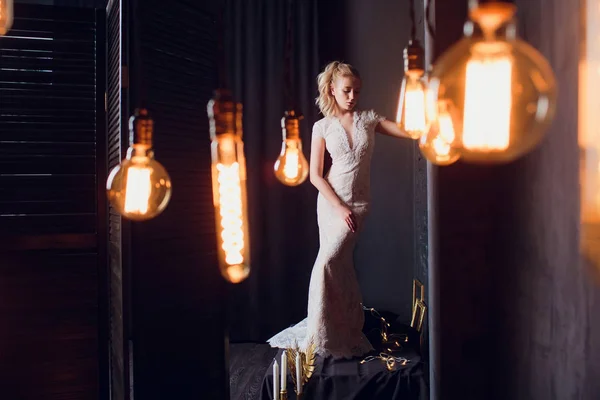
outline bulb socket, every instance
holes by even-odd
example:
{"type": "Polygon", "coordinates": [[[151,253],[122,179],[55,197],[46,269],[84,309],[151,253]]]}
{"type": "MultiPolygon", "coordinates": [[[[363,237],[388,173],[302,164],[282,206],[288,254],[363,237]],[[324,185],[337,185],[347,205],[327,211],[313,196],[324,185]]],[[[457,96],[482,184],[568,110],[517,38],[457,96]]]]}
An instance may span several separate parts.
{"type": "Polygon", "coordinates": [[[300,120],[304,118],[302,115],[297,113],[293,110],[288,110],[290,111],[285,111],[284,115],[281,120],[282,136],[284,140],[288,140],[299,139],[300,134],[299,129],[300,120]]]}
{"type": "Polygon", "coordinates": [[[135,110],[133,115],[129,118],[129,137],[130,145],[142,145],[151,148],[153,139],[153,127],[154,123],[147,110],[143,108],[140,108],[135,110]]]}
{"type": "Polygon", "coordinates": [[[411,72],[424,73],[425,67],[425,53],[423,48],[420,43],[417,39],[412,39],[405,48],[403,53],[404,59],[404,64],[405,72],[411,72]]]}
{"type": "Polygon", "coordinates": [[[216,90],[213,98],[208,102],[207,109],[207,113],[209,118],[210,132],[211,140],[219,136],[228,134],[238,136],[241,140],[242,134],[242,111],[243,107],[241,103],[237,103],[234,101],[230,91],[223,89],[216,90]]]}
{"type": "Polygon", "coordinates": [[[492,17],[497,20],[497,24],[505,23],[513,18],[517,9],[516,5],[512,1],[492,0],[469,0],[469,15],[471,19],[479,22],[484,18],[488,19],[492,17]]]}

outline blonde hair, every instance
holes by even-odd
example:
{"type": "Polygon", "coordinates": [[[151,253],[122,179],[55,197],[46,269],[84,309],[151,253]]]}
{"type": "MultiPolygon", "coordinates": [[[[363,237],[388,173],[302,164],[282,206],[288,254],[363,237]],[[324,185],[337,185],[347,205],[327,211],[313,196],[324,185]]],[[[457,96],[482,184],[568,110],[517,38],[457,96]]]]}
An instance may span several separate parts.
{"type": "Polygon", "coordinates": [[[357,70],[352,65],[338,61],[333,61],[328,64],[322,72],[318,75],[317,80],[319,95],[316,99],[316,103],[322,113],[325,117],[335,114],[336,102],[335,98],[331,92],[331,85],[337,78],[344,77],[354,77],[360,80],[360,76],[357,70]]]}

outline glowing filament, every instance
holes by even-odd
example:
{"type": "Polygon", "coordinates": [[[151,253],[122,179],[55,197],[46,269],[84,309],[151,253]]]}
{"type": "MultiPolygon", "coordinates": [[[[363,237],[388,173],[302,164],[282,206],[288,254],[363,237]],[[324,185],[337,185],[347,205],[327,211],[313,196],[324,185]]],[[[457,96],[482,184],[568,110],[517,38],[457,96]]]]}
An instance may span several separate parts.
{"type": "Polygon", "coordinates": [[[499,57],[471,60],[467,63],[466,72],[464,116],[463,146],[470,150],[499,151],[506,150],[510,143],[510,124],[512,100],[511,95],[511,83],[512,63],[509,57],[499,57]]]}
{"type": "Polygon", "coordinates": [[[218,178],[217,177],[220,208],[219,208],[222,248],[225,253],[225,260],[228,265],[237,265],[244,262],[243,250],[244,248],[244,237],[242,215],[242,195],[240,181],[240,170],[238,162],[235,162],[227,166],[221,163],[217,164],[218,178]]]}
{"type": "Polygon", "coordinates": [[[286,151],[285,162],[283,171],[286,178],[290,179],[294,179],[298,177],[300,167],[299,152],[297,148],[293,148],[289,147],[286,151]]]}
{"type": "Polygon", "coordinates": [[[451,145],[455,138],[455,134],[453,125],[451,117],[447,112],[444,112],[439,115],[438,119],[439,129],[439,133],[433,141],[432,145],[435,152],[438,156],[449,156],[451,149],[451,145]]]}
{"type": "Polygon", "coordinates": [[[405,94],[404,111],[404,126],[406,131],[418,131],[422,132],[426,130],[425,96],[425,93],[421,85],[413,88],[408,88],[405,94]]]}
{"type": "Polygon", "coordinates": [[[152,190],[151,175],[151,168],[133,166],[128,169],[126,180],[125,200],[124,209],[126,213],[144,214],[148,213],[150,196],[152,190]]]}

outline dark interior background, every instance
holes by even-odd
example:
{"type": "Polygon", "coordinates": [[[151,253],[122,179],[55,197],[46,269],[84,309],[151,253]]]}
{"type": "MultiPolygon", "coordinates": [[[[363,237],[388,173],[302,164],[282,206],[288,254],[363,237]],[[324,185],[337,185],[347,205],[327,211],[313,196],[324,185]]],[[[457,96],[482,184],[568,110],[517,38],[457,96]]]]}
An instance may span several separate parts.
{"type": "MultiPolygon", "coordinates": [[[[246,1],[226,1],[228,62],[234,94],[244,103],[244,131],[249,173],[248,180],[251,224],[253,272],[248,281],[231,288],[230,334],[233,341],[264,341],[273,334],[305,317],[310,273],[318,251],[318,231],[316,221],[316,190],[308,181],[295,188],[284,187],[274,177],[272,167],[281,146],[281,131],[279,121],[286,107],[284,95],[285,49],[287,10],[292,5],[293,47],[292,67],[293,87],[300,112],[305,116],[301,128],[305,155],[309,159],[312,124],[321,117],[314,103],[317,92],[315,78],[327,63],[336,59],[355,64],[364,80],[361,108],[373,108],[389,119],[394,119],[403,70],[402,51],[408,40],[411,28],[408,4],[399,2],[317,1],[270,2],[262,0],[246,1]]],[[[414,141],[395,139],[378,135],[374,152],[372,179],[373,208],[357,246],[356,266],[366,305],[399,314],[406,322],[410,320],[413,277],[427,283],[426,170],[414,141]]],[[[417,6],[417,31],[422,35],[422,10],[417,6]]]]}
{"type": "MultiPolygon", "coordinates": [[[[279,149],[279,120],[284,108],[264,107],[278,100],[262,101],[266,93],[281,93],[275,83],[266,84],[265,76],[281,76],[281,54],[272,53],[268,65],[280,67],[269,74],[234,63],[233,76],[247,70],[244,80],[231,80],[234,88],[256,75],[261,85],[234,93],[245,98],[246,116],[260,120],[250,123],[248,158],[256,160],[255,181],[253,227],[256,276],[281,282],[274,291],[268,291],[268,280],[252,281],[231,289],[230,297],[214,261],[214,233],[208,169],[208,136],[205,106],[216,84],[218,2],[136,2],[123,0],[108,4],[109,78],[116,82],[108,94],[108,137],[97,133],[104,132],[102,52],[89,44],[81,63],[53,65],[55,87],[73,78],[74,65],[89,67],[74,74],[94,78],[85,95],[66,99],[72,107],[91,107],[79,113],[53,113],[59,102],[48,102],[44,93],[30,95],[38,106],[23,108],[5,93],[17,82],[29,82],[45,93],[38,63],[18,76],[0,64],[0,105],[16,113],[0,112],[0,206],[2,210],[0,253],[0,396],[9,399],[105,398],[110,387],[117,398],[226,398],[227,384],[225,328],[259,340],[304,316],[308,275],[316,254],[316,223],[313,218],[316,193],[308,183],[295,190],[274,185],[271,168],[279,149]],[[127,146],[125,120],[143,101],[156,119],[156,156],[170,171],[175,190],[170,207],[156,220],[143,224],[125,224],[113,213],[108,224],[103,184],[107,169],[103,162],[117,163],[127,146]],[[254,302],[249,310],[262,320],[245,323],[225,305],[244,304],[244,299],[254,302]],[[53,176],[29,183],[16,175],[52,171],[53,176]],[[31,124],[15,136],[13,114],[25,119],[31,124]],[[274,201],[281,206],[265,223],[257,222],[261,212],[269,212],[274,201]],[[22,148],[5,143],[25,136],[36,144],[22,148]],[[134,43],[141,43],[139,63],[129,63],[134,43]],[[274,244],[262,234],[282,233],[274,244]],[[82,134],[67,136],[74,123],[82,134]],[[57,161],[51,165],[39,155],[57,161]]],[[[598,290],[579,257],[577,93],[578,44],[582,6],[574,1],[519,1],[522,33],[551,60],[561,87],[559,114],[543,146],[519,162],[499,168],[474,168],[462,164],[433,171],[436,203],[432,300],[433,388],[446,398],[597,399],[598,290]]],[[[359,268],[365,299],[370,305],[406,314],[412,276],[426,277],[422,256],[426,247],[422,234],[422,190],[408,170],[422,164],[408,143],[383,139],[377,145],[373,182],[374,202],[387,212],[374,211],[359,247],[359,268]],[[377,239],[378,222],[389,218],[396,219],[385,239],[377,239]],[[418,237],[399,234],[409,225],[417,226],[418,237]],[[411,221],[405,224],[413,204],[418,204],[411,221]]],[[[310,55],[302,70],[317,71],[330,59],[343,59],[357,65],[365,79],[364,103],[392,119],[401,72],[400,55],[409,33],[408,19],[402,23],[402,2],[316,1],[303,3],[311,16],[298,33],[319,46],[297,51],[310,55]],[[340,42],[340,31],[349,35],[340,42]]],[[[439,52],[460,36],[466,13],[466,1],[439,1],[435,19],[439,52]]],[[[92,10],[99,2],[63,1],[59,4],[89,8],[60,15],[61,40],[74,40],[66,21],[92,26],[104,16],[92,10]]],[[[304,140],[317,114],[309,106],[314,88],[304,91],[304,140]]],[[[281,14],[281,5],[265,1],[252,8],[252,18],[281,14]]],[[[1,38],[0,53],[32,48],[12,39],[12,48],[1,38]]],[[[78,48],[57,40],[53,50],[66,54],[78,48]]],[[[314,85],[314,74],[296,81],[298,88],[314,85]]],[[[17,6],[16,30],[27,10],[17,6]]],[[[270,42],[274,49],[284,42],[280,34],[270,42]]]]}
{"type": "MultiPolygon", "coordinates": [[[[305,316],[309,275],[317,252],[316,191],[308,182],[295,189],[277,183],[271,170],[281,144],[280,118],[283,114],[284,45],[288,2],[175,2],[166,7],[160,1],[26,0],[17,2],[15,32],[31,12],[57,16],[56,29],[73,29],[88,20],[94,35],[86,51],[88,70],[74,71],[78,55],[67,66],[53,65],[57,74],[47,82],[72,84],[74,74],[91,88],[84,103],[77,92],[69,105],[80,108],[89,103],[89,112],[55,114],[56,101],[39,102],[38,113],[26,112],[29,124],[43,119],[56,125],[33,126],[35,150],[4,146],[0,157],[5,168],[2,177],[2,302],[4,306],[3,357],[12,368],[1,381],[6,395],[16,398],[50,398],[48,393],[88,399],[104,398],[110,390],[115,399],[158,398],[163,395],[208,395],[197,379],[208,384],[214,399],[226,392],[226,344],[220,345],[227,326],[233,341],[264,340],[270,335],[305,316]],[[237,44],[226,49],[233,93],[244,102],[252,229],[253,275],[242,285],[226,287],[216,268],[209,163],[209,141],[206,105],[217,85],[220,10],[225,10],[225,25],[239,30],[226,30],[223,38],[237,44]],[[169,208],[155,220],[137,224],[123,220],[105,202],[104,185],[107,172],[123,158],[128,145],[127,121],[135,107],[147,106],[155,121],[156,158],[169,170],[175,188],[169,208]],[[4,172],[43,172],[51,155],[55,183],[17,180],[4,172]],[[85,178],[70,177],[73,168],[85,178]],[[89,138],[79,134],[84,128],[90,131],[89,138]]],[[[294,88],[304,118],[301,129],[308,159],[311,127],[317,119],[315,77],[326,63],[337,58],[357,65],[366,81],[362,105],[393,119],[401,77],[401,54],[410,28],[404,7],[378,5],[371,9],[359,2],[343,8],[343,2],[294,1],[294,88]],[[383,31],[367,21],[381,18],[393,32],[382,46],[369,46],[383,31]],[[339,32],[347,32],[347,39],[339,43],[339,32]]],[[[415,196],[424,199],[424,191],[415,192],[414,169],[420,165],[412,142],[378,137],[373,178],[374,210],[360,242],[357,266],[366,304],[409,317],[411,282],[413,275],[426,282],[426,262],[416,263],[417,253],[426,254],[425,240],[415,241],[415,196]]],[[[24,137],[12,128],[11,116],[3,115],[0,124],[2,141],[24,137]]],[[[82,39],[72,32],[49,45],[52,51],[78,50],[68,43],[82,39]]],[[[24,77],[43,84],[41,72],[29,72],[24,77]]],[[[13,97],[2,96],[2,106],[14,110],[13,97]]],[[[2,52],[10,51],[14,39],[2,38],[2,52]]],[[[4,81],[23,79],[3,70],[4,81]]],[[[20,41],[20,50],[32,44],[20,41]]],[[[426,232],[423,218],[420,232],[426,232]]]]}

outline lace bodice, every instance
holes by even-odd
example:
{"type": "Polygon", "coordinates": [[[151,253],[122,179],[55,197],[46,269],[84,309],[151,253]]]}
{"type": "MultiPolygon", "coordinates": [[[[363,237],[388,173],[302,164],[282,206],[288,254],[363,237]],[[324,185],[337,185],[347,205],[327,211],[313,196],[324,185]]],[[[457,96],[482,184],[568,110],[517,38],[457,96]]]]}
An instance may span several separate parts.
{"type": "MultiPolygon", "coordinates": [[[[269,343],[274,347],[288,348],[298,346],[304,349],[311,341],[315,343],[317,352],[323,356],[332,356],[336,358],[349,358],[362,355],[373,349],[362,332],[364,320],[361,295],[353,264],[353,253],[358,234],[350,231],[345,222],[341,219],[327,200],[320,193],[317,202],[317,216],[319,227],[320,248],[311,275],[307,313],[307,318],[294,326],[286,329],[269,339],[269,343]]],[[[369,196],[370,165],[373,149],[375,127],[382,118],[373,111],[356,111],[354,115],[352,132],[346,132],[338,118],[327,117],[315,122],[312,133],[325,139],[326,147],[332,158],[332,166],[326,177],[333,190],[346,205],[351,208],[360,228],[368,212],[369,196]]]]}

